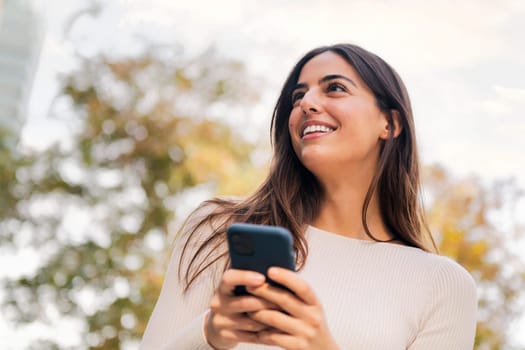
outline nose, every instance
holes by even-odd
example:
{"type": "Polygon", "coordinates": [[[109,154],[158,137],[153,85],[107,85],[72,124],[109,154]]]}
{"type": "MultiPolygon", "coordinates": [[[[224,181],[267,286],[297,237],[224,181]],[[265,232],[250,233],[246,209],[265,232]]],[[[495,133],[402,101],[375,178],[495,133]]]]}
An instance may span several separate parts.
{"type": "Polygon", "coordinates": [[[321,104],[317,95],[314,89],[311,89],[305,93],[300,102],[300,106],[302,110],[305,115],[312,113],[319,113],[321,110],[321,104]]]}

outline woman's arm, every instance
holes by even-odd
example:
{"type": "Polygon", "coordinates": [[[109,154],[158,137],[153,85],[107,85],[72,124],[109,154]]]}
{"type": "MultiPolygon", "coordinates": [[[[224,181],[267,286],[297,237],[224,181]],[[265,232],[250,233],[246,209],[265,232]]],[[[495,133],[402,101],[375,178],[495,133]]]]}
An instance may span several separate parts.
{"type": "MultiPolygon", "coordinates": [[[[248,318],[247,313],[269,308],[277,308],[273,304],[253,296],[236,296],[232,293],[236,285],[256,287],[264,283],[264,276],[251,271],[229,270],[223,273],[226,261],[222,260],[206,269],[192,284],[189,290],[184,294],[184,286],[178,275],[182,251],[185,244],[189,242],[183,261],[182,272],[187,268],[187,263],[193,256],[202,243],[210,236],[214,229],[211,225],[206,224],[190,236],[190,232],[200,220],[211,212],[209,205],[197,209],[188,219],[180,237],[176,240],[160,295],[146,329],[140,348],[142,350],[160,349],[165,350],[191,349],[196,350],[213,350],[212,344],[222,349],[231,349],[239,343],[254,340],[257,336],[257,331],[267,328],[248,318]]],[[[220,255],[223,251],[212,249],[208,258],[214,259],[220,255]]]]}
{"type": "MultiPolygon", "coordinates": [[[[147,326],[140,346],[140,350],[163,349],[170,349],[170,343],[177,349],[213,349],[207,344],[203,334],[203,325],[205,316],[216,285],[217,275],[220,279],[220,267],[215,265],[205,270],[193,284],[186,294],[182,292],[184,287],[178,275],[179,264],[183,247],[189,237],[189,233],[196,223],[211,212],[210,206],[204,206],[196,210],[189,218],[179,236],[174,243],[174,247],[165,276],[165,278],[161,292],[147,326]]],[[[200,236],[192,239],[192,246],[189,246],[188,257],[194,253],[197,245],[203,241],[199,238],[209,235],[211,228],[207,224],[204,230],[195,233],[200,236]]]]}
{"type": "Polygon", "coordinates": [[[419,333],[407,350],[438,350],[445,349],[472,350],[474,344],[477,316],[477,302],[476,287],[473,279],[466,270],[448,258],[443,258],[442,262],[438,266],[432,277],[433,286],[428,296],[429,300],[428,307],[424,317],[421,321],[419,333]]]}

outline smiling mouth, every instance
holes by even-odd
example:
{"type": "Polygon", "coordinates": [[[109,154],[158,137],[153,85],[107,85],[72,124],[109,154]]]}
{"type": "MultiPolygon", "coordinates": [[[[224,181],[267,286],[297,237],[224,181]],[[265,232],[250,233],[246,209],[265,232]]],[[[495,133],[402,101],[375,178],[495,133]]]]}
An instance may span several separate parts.
{"type": "Polygon", "coordinates": [[[309,126],[308,126],[303,130],[302,137],[313,134],[324,134],[332,132],[336,129],[329,127],[328,127],[324,125],[311,125],[309,126]]]}

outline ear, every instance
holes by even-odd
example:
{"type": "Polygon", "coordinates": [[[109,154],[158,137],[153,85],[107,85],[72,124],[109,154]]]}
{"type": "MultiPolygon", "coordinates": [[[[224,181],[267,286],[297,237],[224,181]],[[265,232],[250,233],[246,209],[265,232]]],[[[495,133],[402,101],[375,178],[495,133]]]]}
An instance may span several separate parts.
{"type": "Polygon", "coordinates": [[[384,128],[380,136],[380,138],[384,140],[388,139],[390,134],[393,133],[393,138],[397,138],[400,134],[401,133],[403,128],[400,121],[400,115],[398,111],[394,109],[389,110],[393,124],[394,130],[392,131],[388,121],[388,119],[386,115],[385,118],[384,122],[385,122],[384,128]]]}

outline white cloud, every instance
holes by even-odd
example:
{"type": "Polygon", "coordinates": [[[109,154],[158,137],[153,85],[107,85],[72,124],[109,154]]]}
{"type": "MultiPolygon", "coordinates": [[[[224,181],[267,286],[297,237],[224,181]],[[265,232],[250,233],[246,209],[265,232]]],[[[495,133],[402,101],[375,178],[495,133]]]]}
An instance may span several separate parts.
{"type": "Polygon", "coordinates": [[[494,86],[487,91],[478,91],[470,89],[460,82],[453,84],[436,78],[434,86],[439,93],[429,99],[424,97],[426,91],[416,93],[417,99],[417,122],[420,133],[424,159],[428,162],[439,162],[444,164],[454,172],[461,174],[473,173],[478,174],[487,179],[515,177],[525,186],[525,161],[523,161],[523,150],[525,150],[525,121],[522,114],[525,109],[525,90],[500,86],[494,86]]]}
{"type": "MultiPolygon", "coordinates": [[[[525,144],[525,138],[522,137],[525,133],[525,119],[522,117],[525,110],[525,88],[511,88],[496,85],[492,87],[490,96],[476,104],[479,106],[477,112],[482,115],[486,115],[488,121],[496,131],[501,130],[510,132],[516,139],[525,144]]],[[[501,139],[507,142],[511,141],[512,137],[507,134],[505,135],[501,134],[501,139]]]]}
{"type": "MultiPolygon", "coordinates": [[[[71,36],[87,55],[92,55],[98,52],[131,52],[137,49],[137,35],[166,44],[183,43],[186,51],[200,51],[214,42],[223,54],[243,60],[250,71],[267,79],[271,87],[276,91],[293,64],[300,55],[314,46],[341,41],[355,42],[381,55],[402,74],[411,92],[425,157],[430,161],[439,161],[455,167],[450,155],[458,156],[458,150],[463,148],[467,155],[489,147],[504,150],[509,143],[507,136],[521,130],[518,111],[523,110],[520,88],[514,89],[501,85],[492,89],[475,83],[462,73],[467,68],[473,70],[473,75],[482,76],[487,73],[478,67],[484,62],[494,62],[494,68],[508,64],[513,57],[525,57],[525,49],[516,33],[525,31],[525,22],[517,20],[525,14],[525,7],[521,1],[480,2],[476,0],[455,1],[451,0],[422,2],[414,0],[388,1],[380,0],[330,1],[298,0],[266,0],[263,6],[256,0],[225,0],[218,3],[212,0],[178,1],[156,0],[120,0],[107,5],[96,22],[96,28],[93,32],[94,21],[86,17],[72,29],[71,36]],[[506,120],[495,127],[494,120],[506,120]],[[492,135],[488,145],[486,135],[492,135]]],[[[72,52],[62,48],[55,21],[42,66],[47,73],[37,81],[37,87],[54,84],[49,72],[58,69],[56,62],[65,62],[62,56],[72,52]]],[[[44,89],[39,94],[34,94],[39,108],[33,108],[34,114],[42,112],[44,89]]],[[[26,128],[27,139],[39,140],[37,129],[26,128]]],[[[253,110],[271,111],[272,98],[265,98],[265,107],[253,110]]],[[[467,162],[463,165],[481,173],[486,169],[467,162]]],[[[49,137],[57,138],[60,132],[49,130],[49,137]]],[[[502,166],[502,173],[507,169],[509,173],[516,169],[502,166]]],[[[516,78],[515,87],[523,83],[516,78]]],[[[509,147],[505,154],[509,154],[514,147],[509,147]]]]}
{"type": "Polygon", "coordinates": [[[263,7],[256,1],[225,0],[218,3],[214,1],[153,1],[139,0],[129,1],[121,0],[124,21],[175,29],[179,36],[184,36],[191,45],[203,46],[212,41],[237,44],[239,52],[254,50],[261,52],[260,48],[267,49],[266,42],[287,43],[288,52],[278,52],[284,48],[278,45],[271,55],[299,53],[318,45],[340,41],[356,42],[386,55],[399,66],[408,67],[412,70],[425,71],[441,67],[449,68],[465,65],[475,61],[496,57],[503,51],[517,48],[507,41],[505,24],[525,11],[519,1],[480,2],[475,0],[457,1],[453,0],[426,2],[411,0],[395,1],[343,1],[339,0],[323,1],[286,1],[268,0],[263,7]]]}
{"type": "Polygon", "coordinates": [[[495,91],[500,98],[511,103],[516,103],[525,108],[525,88],[511,88],[500,86],[494,86],[495,91]]]}

